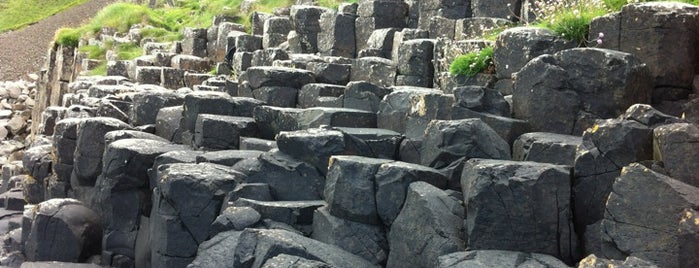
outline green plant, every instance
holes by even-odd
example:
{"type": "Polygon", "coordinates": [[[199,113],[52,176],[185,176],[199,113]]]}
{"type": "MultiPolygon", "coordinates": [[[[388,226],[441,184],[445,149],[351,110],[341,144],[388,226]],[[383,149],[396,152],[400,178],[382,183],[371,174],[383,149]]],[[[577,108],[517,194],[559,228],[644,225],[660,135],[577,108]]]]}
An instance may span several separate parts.
{"type": "Polygon", "coordinates": [[[136,58],[142,55],[143,54],[143,50],[137,44],[133,43],[121,43],[114,46],[114,49],[117,55],[117,59],[120,60],[131,60],[136,58]]]}
{"type": "Polygon", "coordinates": [[[84,52],[87,53],[87,57],[90,59],[102,59],[105,57],[107,49],[103,46],[101,45],[84,45],[86,46],[81,46],[79,49],[80,52],[84,52]]]}
{"type": "Polygon", "coordinates": [[[486,47],[478,51],[472,52],[456,57],[450,66],[449,70],[451,74],[456,75],[464,75],[470,77],[474,76],[479,73],[487,71],[492,64],[493,47],[486,47]]]}
{"type": "Polygon", "coordinates": [[[550,29],[558,35],[567,39],[576,41],[583,46],[588,35],[590,22],[596,17],[604,15],[610,11],[603,0],[535,0],[529,8],[536,19],[535,25],[550,29]]]}
{"type": "Polygon", "coordinates": [[[77,47],[79,44],[81,33],[78,29],[70,28],[61,28],[56,31],[54,39],[57,44],[62,45],[68,47],[77,47]]]}

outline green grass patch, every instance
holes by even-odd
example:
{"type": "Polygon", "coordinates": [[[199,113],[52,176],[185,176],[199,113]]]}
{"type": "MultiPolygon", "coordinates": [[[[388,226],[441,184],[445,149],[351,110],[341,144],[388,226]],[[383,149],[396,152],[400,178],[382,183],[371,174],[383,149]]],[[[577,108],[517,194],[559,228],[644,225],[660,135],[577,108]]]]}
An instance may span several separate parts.
{"type": "MultiPolygon", "coordinates": [[[[629,3],[627,0],[604,0],[605,5],[611,10],[614,11],[619,11],[625,5],[629,3]]],[[[676,0],[672,2],[679,2],[691,4],[695,5],[699,5],[699,0],[676,0]]],[[[647,2],[658,1],[660,0],[640,0],[636,2],[647,2]]]]}
{"type": "Polygon", "coordinates": [[[479,73],[486,71],[492,64],[493,47],[486,47],[478,51],[469,53],[456,57],[450,66],[449,70],[452,75],[464,75],[470,77],[474,76],[479,73]]]}
{"type": "Polygon", "coordinates": [[[103,76],[107,74],[107,65],[106,61],[104,61],[101,63],[96,67],[88,72],[90,76],[103,76]]]}
{"type": "Polygon", "coordinates": [[[18,29],[41,20],[71,7],[87,2],[89,0],[0,0],[0,33],[18,29]]]}

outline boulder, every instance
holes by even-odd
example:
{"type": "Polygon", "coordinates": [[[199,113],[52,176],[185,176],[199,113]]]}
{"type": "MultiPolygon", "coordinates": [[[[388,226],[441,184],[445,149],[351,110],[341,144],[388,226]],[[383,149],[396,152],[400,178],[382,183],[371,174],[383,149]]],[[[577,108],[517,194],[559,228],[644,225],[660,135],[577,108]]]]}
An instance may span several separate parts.
{"type": "Polygon", "coordinates": [[[336,246],[365,259],[375,264],[385,263],[387,258],[389,249],[385,231],[383,227],[378,225],[372,225],[353,221],[337,217],[330,214],[325,206],[315,210],[313,217],[313,230],[311,238],[326,243],[336,246]]]}
{"type": "Polygon", "coordinates": [[[194,131],[194,147],[201,149],[208,150],[239,149],[239,141],[241,136],[257,136],[258,130],[253,117],[241,117],[220,115],[204,114],[200,114],[197,119],[194,131]]]}
{"type": "Polygon", "coordinates": [[[239,198],[230,204],[234,207],[249,207],[260,213],[262,219],[268,219],[291,226],[296,230],[300,231],[306,235],[312,234],[313,215],[315,210],[325,205],[325,201],[319,200],[293,201],[261,201],[243,198],[239,198]]]}
{"type": "Polygon", "coordinates": [[[512,159],[519,161],[528,161],[573,166],[575,162],[577,148],[582,144],[582,138],[578,136],[541,132],[534,132],[521,135],[514,142],[512,150],[513,152],[512,159]]]}
{"type": "Polygon", "coordinates": [[[161,108],[181,105],[184,101],[181,96],[171,91],[160,90],[156,91],[145,91],[137,93],[133,96],[133,106],[129,116],[129,120],[132,125],[137,126],[156,123],[157,115],[161,108]]]}
{"type": "Polygon", "coordinates": [[[624,167],[619,177],[615,180],[607,202],[601,226],[602,238],[602,250],[607,258],[622,259],[630,256],[650,261],[660,267],[681,267],[679,262],[686,257],[680,255],[678,229],[680,218],[686,208],[693,208],[699,206],[699,189],[695,187],[655,172],[646,168],[639,164],[634,163],[624,167]]]}
{"type": "Polygon", "coordinates": [[[500,250],[471,250],[464,252],[457,252],[439,257],[439,266],[434,266],[441,268],[471,267],[478,268],[496,267],[521,268],[534,266],[537,267],[563,268],[569,266],[552,256],[543,254],[500,250]]]}
{"type": "Polygon", "coordinates": [[[222,211],[222,213],[218,216],[209,229],[210,230],[209,237],[213,237],[219,233],[232,230],[241,231],[246,228],[254,225],[260,221],[262,216],[254,209],[250,207],[239,207],[231,206],[222,211]]]}
{"type": "Polygon", "coordinates": [[[447,187],[447,178],[437,170],[420,165],[397,161],[382,164],[378,169],[374,175],[376,195],[375,195],[378,214],[382,222],[386,226],[391,226],[403,207],[408,193],[408,187],[412,182],[420,181],[428,183],[436,187],[443,189],[447,187]]]}
{"type": "Polygon", "coordinates": [[[491,89],[481,86],[461,86],[459,87],[453,88],[453,93],[455,97],[455,106],[462,107],[477,112],[486,113],[506,117],[510,117],[510,105],[501,94],[493,89],[491,89]]]}
{"type": "MultiPolygon", "coordinates": [[[[96,190],[94,207],[99,213],[104,221],[104,251],[130,258],[136,258],[135,247],[137,234],[139,230],[141,217],[149,217],[151,208],[151,192],[149,174],[148,170],[153,167],[156,157],[167,152],[187,149],[181,145],[176,145],[163,141],[140,139],[124,139],[113,142],[107,146],[103,158],[105,162],[102,172],[95,185],[96,190]]],[[[111,264],[115,260],[109,260],[111,264]]]]}
{"type": "Polygon", "coordinates": [[[552,55],[542,55],[530,61],[518,72],[514,87],[513,102],[514,116],[519,119],[527,120],[533,131],[542,131],[563,134],[580,134],[585,129],[591,126],[594,119],[612,118],[621,114],[632,104],[650,102],[651,84],[649,80],[648,68],[636,57],[631,54],[611,50],[592,48],[576,48],[558,52],[552,55]]]}
{"type": "Polygon", "coordinates": [[[371,83],[363,81],[354,81],[349,83],[348,83],[344,91],[343,98],[343,107],[373,112],[377,112],[379,109],[380,103],[384,96],[392,92],[389,88],[382,87],[371,83]]]}
{"type": "Polygon", "coordinates": [[[479,119],[464,119],[462,120],[435,120],[430,123],[425,131],[424,142],[422,146],[421,163],[427,166],[440,169],[447,166],[461,157],[474,158],[511,159],[509,145],[491,128],[479,119]]]}
{"type": "Polygon", "coordinates": [[[380,220],[377,209],[374,175],[382,164],[391,162],[391,160],[379,159],[356,156],[332,156],[329,161],[328,173],[326,178],[324,194],[325,200],[328,204],[327,209],[330,214],[337,217],[366,224],[379,224],[380,220]]]}
{"type": "Polygon", "coordinates": [[[299,89],[306,84],[313,83],[315,80],[312,72],[306,70],[280,67],[262,66],[249,68],[240,76],[239,81],[242,83],[247,82],[252,89],[256,89],[262,87],[278,86],[289,87],[299,89]]]}
{"type": "Polygon", "coordinates": [[[464,250],[465,246],[464,225],[463,226],[464,210],[462,204],[439,189],[424,182],[413,182],[408,188],[404,206],[400,213],[393,223],[388,238],[391,250],[388,259],[386,267],[437,267],[439,263],[438,258],[443,255],[464,250]]]}
{"type": "MultiPolygon", "coordinates": [[[[312,83],[303,86],[298,92],[298,97],[297,99],[299,108],[306,108],[322,106],[326,106],[326,102],[324,100],[327,98],[334,98],[336,99],[343,95],[345,88],[344,86],[330,84],[312,83]]],[[[339,98],[340,102],[337,107],[343,107],[342,99],[339,98]]],[[[345,82],[343,85],[347,83],[345,82]]]]}
{"type": "Polygon", "coordinates": [[[113,118],[103,117],[94,117],[81,120],[77,127],[77,136],[73,164],[74,162],[73,172],[71,176],[71,185],[75,180],[76,184],[73,186],[94,186],[95,182],[102,171],[102,158],[105,147],[105,142],[104,137],[106,133],[115,130],[129,129],[131,126],[123,122],[113,118]]]}
{"type": "Polygon", "coordinates": [[[53,199],[41,203],[35,207],[32,217],[32,221],[27,239],[24,243],[24,252],[28,261],[52,261],[75,262],[84,262],[90,257],[100,253],[102,233],[102,223],[99,216],[76,199],[53,199]]]}
{"type": "Polygon", "coordinates": [[[377,118],[376,113],[368,111],[346,108],[318,107],[304,109],[298,116],[298,125],[299,129],[317,128],[322,126],[341,127],[366,128],[373,128],[377,126],[377,118]]]}
{"type": "Polygon", "coordinates": [[[273,200],[284,201],[315,200],[320,200],[325,180],[322,174],[314,167],[304,162],[302,162],[276,150],[273,150],[262,154],[258,157],[253,159],[245,159],[240,161],[233,166],[234,169],[245,174],[247,178],[245,182],[252,183],[264,183],[268,184],[273,200]]]}
{"type": "Polygon", "coordinates": [[[159,168],[158,184],[154,192],[153,205],[150,218],[150,230],[152,247],[151,263],[152,267],[161,267],[186,266],[196,257],[198,245],[205,241],[209,233],[209,227],[214,221],[218,215],[222,205],[222,201],[227,191],[233,190],[237,183],[244,180],[244,175],[226,167],[212,164],[189,164],[182,163],[165,165],[159,168]]]}
{"type": "Polygon", "coordinates": [[[288,108],[269,106],[259,106],[254,109],[253,113],[253,117],[258,127],[259,133],[261,138],[270,139],[274,139],[276,135],[283,131],[291,131],[300,130],[298,119],[303,110],[294,108],[288,108]]]}
{"type": "Polygon", "coordinates": [[[523,67],[531,60],[543,54],[553,54],[559,51],[572,48],[576,46],[575,42],[564,39],[558,36],[550,30],[544,28],[532,27],[514,27],[506,30],[499,34],[494,44],[493,53],[493,61],[495,65],[497,77],[500,79],[510,79],[514,73],[518,72],[523,67]]]}
{"type": "Polygon", "coordinates": [[[544,163],[483,159],[471,159],[466,162],[461,177],[461,184],[464,195],[464,201],[467,213],[465,223],[469,248],[473,250],[488,249],[495,249],[542,253],[551,255],[560,259],[567,263],[572,263],[579,258],[577,236],[573,228],[571,200],[571,172],[569,167],[544,163]]]}
{"type": "Polygon", "coordinates": [[[350,81],[366,81],[376,85],[387,87],[395,84],[396,68],[390,60],[378,57],[369,56],[371,57],[368,57],[357,58],[353,63],[350,81]]]}
{"type": "Polygon", "coordinates": [[[293,28],[290,18],[286,17],[270,17],[264,21],[262,47],[266,49],[276,47],[287,41],[287,36],[293,28]]]}
{"type": "Polygon", "coordinates": [[[684,123],[676,123],[657,127],[653,131],[653,157],[655,160],[662,161],[668,176],[699,188],[699,177],[696,175],[699,174],[699,144],[696,143],[699,141],[699,128],[696,124],[684,123]]]}
{"type": "Polygon", "coordinates": [[[420,94],[435,93],[440,93],[436,90],[431,88],[417,87],[393,87],[392,92],[385,96],[381,101],[377,115],[377,125],[379,128],[392,130],[401,133],[407,133],[406,124],[409,114],[413,108],[411,101],[415,96],[419,96],[420,94]]]}
{"type": "Polygon", "coordinates": [[[199,163],[205,162],[227,166],[233,166],[238,162],[244,159],[255,158],[261,155],[264,151],[250,150],[244,150],[223,150],[207,152],[196,156],[196,162],[199,163]]]}
{"type": "Polygon", "coordinates": [[[184,109],[183,106],[176,106],[172,107],[167,107],[159,109],[156,116],[155,125],[155,134],[169,141],[176,142],[180,142],[182,137],[181,138],[182,131],[179,127],[180,122],[183,117],[183,113],[184,109]]]}
{"type": "Polygon", "coordinates": [[[354,58],[357,52],[355,38],[355,22],[356,16],[350,14],[346,14],[331,12],[326,12],[321,15],[320,20],[321,31],[318,35],[318,50],[321,55],[332,56],[339,56],[343,57],[354,58]]]}

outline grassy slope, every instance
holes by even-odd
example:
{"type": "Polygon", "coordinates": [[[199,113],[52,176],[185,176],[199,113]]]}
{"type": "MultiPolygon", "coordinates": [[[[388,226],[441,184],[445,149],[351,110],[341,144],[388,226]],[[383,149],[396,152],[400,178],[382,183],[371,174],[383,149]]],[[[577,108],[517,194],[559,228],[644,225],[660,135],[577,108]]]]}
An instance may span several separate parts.
{"type": "Polygon", "coordinates": [[[52,15],[71,7],[89,1],[87,0],[0,0],[0,33],[6,31],[18,29],[41,20],[52,15]]]}

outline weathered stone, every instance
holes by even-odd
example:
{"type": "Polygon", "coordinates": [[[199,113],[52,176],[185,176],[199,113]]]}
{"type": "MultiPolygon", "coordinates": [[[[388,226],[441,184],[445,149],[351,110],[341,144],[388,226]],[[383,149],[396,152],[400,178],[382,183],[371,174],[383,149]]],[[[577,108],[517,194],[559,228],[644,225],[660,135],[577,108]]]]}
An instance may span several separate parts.
{"type": "Polygon", "coordinates": [[[679,219],[685,208],[696,207],[699,203],[699,189],[679,181],[652,171],[639,164],[635,163],[624,167],[620,175],[614,182],[607,203],[602,222],[602,250],[608,258],[621,259],[630,256],[650,261],[661,267],[679,267],[680,260],[684,256],[679,255],[678,227],[679,219]]]}
{"type": "Polygon", "coordinates": [[[208,152],[204,153],[200,155],[196,156],[196,162],[199,163],[205,162],[217,164],[227,166],[233,166],[238,162],[244,159],[253,158],[259,157],[264,151],[248,150],[244,150],[224,150],[208,152]]]}
{"type": "Polygon", "coordinates": [[[313,83],[314,81],[313,73],[307,70],[287,68],[277,67],[251,67],[246,70],[239,79],[240,83],[247,82],[252,89],[275,86],[296,88],[298,89],[306,84],[313,83]]]}
{"type": "Polygon", "coordinates": [[[632,256],[628,257],[623,261],[619,260],[612,260],[601,258],[599,258],[593,254],[586,257],[579,262],[577,268],[600,268],[613,267],[626,268],[641,267],[656,268],[659,267],[650,262],[632,256]]]}
{"type": "Polygon", "coordinates": [[[518,72],[525,65],[534,58],[544,54],[553,54],[559,51],[575,47],[575,43],[559,37],[549,30],[544,28],[524,27],[518,27],[506,30],[498,35],[493,48],[493,61],[495,65],[497,77],[500,78],[510,79],[514,73],[518,72]]]}
{"type": "Polygon", "coordinates": [[[250,227],[259,222],[261,218],[261,214],[251,207],[229,207],[221,213],[211,225],[209,237],[212,237],[219,233],[232,230],[241,231],[246,228],[250,227]]]}
{"type": "Polygon", "coordinates": [[[233,170],[217,165],[201,163],[203,164],[173,164],[161,166],[158,185],[154,192],[153,207],[150,226],[151,230],[152,255],[151,260],[152,267],[160,267],[185,266],[193,260],[196,255],[198,245],[204,242],[209,235],[209,227],[219,214],[225,192],[233,190],[238,181],[244,180],[244,175],[233,170]]]}
{"type": "Polygon", "coordinates": [[[328,204],[327,209],[331,215],[348,220],[369,224],[379,224],[380,220],[377,209],[374,185],[374,175],[380,166],[391,161],[383,159],[378,159],[356,156],[334,156],[330,158],[324,193],[325,199],[328,204]]]}
{"type": "Polygon", "coordinates": [[[245,159],[240,161],[233,166],[233,169],[243,173],[247,176],[246,182],[253,183],[264,183],[268,184],[274,200],[283,201],[313,200],[320,200],[323,189],[324,179],[322,174],[320,174],[316,168],[306,163],[297,160],[277,151],[273,151],[264,153],[254,159],[245,159]]]}
{"type": "Polygon", "coordinates": [[[467,213],[465,222],[469,248],[474,249],[498,249],[549,254],[569,263],[578,259],[577,236],[573,230],[571,200],[571,172],[569,167],[542,163],[509,161],[503,160],[471,159],[466,162],[462,174],[461,181],[467,213]]]}
{"type": "Polygon", "coordinates": [[[133,96],[133,106],[129,118],[130,123],[135,126],[139,126],[148,124],[152,124],[156,122],[157,114],[161,108],[180,105],[184,102],[183,97],[171,91],[157,90],[159,91],[145,91],[137,93],[133,96]]]}
{"type": "Polygon", "coordinates": [[[355,60],[352,66],[351,81],[366,81],[373,84],[386,87],[394,85],[396,73],[396,68],[390,60],[377,57],[363,57],[355,60]]]}
{"type": "Polygon", "coordinates": [[[348,14],[342,14],[331,12],[326,12],[321,15],[320,20],[321,31],[318,35],[318,49],[321,55],[338,56],[354,58],[356,54],[355,27],[355,20],[356,16],[348,14]]]}
{"type": "Polygon", "coordinates": [[[192,55],[200,57],[207,57],[207,30],[203,28],[186,28],[183,30],[182,53],[189,55],[192,55]]]}
{"type": "Polygon", "coordinates": [[[336,98],[342,96],[345,90],[344,86],[329,84],[311,83],[303,86],[298,92],[298,106],[301,108],[305,108],[321,106],[322,102],[321,102],[320,98],[325,97],[334,97],[336,98]]]}
{"type": "MultiPolygon", "coordinates": [[[[156,157],[166,152],[186,149],[181,145],[174,145],[163,141],[140,139],[123,139],[108,144],[104,156],[105,164],[95,186],[97,190],[94,207],[97,208],[104,221],[105,226],[104,243],[104,251],[131,258],[136,258],[135,245],[141,217],[148,217],[150,213],[151,190],[148,171],[153,165],[156,157]]],[[[111,264],[115,260],[109,260],[111,264]]]]}
{"type": "Polygon", "coordinates": [[[294,262],[300,265],[311,265],[303,267],[321,267],[317,263],[327,263],[329,267],[378,267],[363,259],[334,246],[317,241],[289,231],[280,230],[247,229],[241,232],[233,231],[221,233],[201,246],[196,260],[192,263],[192,267],[261,267],[275,256],[300,256],[295,258],[294,262]],[[308,258],[315,261],[311,262],[304,258],[308,258]],[[229,254],[223,252],[234,252],[229,254]],[[298,263],[296,260],[303,260],[298,263]]]}
{"type": "Polygon", "coordinates": [[[296,100],[298,93],[298,88],[275,86],[263,86],[252,91],[253,97],[271,106],[284,107],[296,107],[296,100]]]}
{"type": "Polygon", "coordinates": [[[276,107],[270,106],[259,106],[254,109],[253,113],[253,117],[258,127],[260,137],[268,139],[274,139],[276,135],[283,131],[292,131],[299,130],[298,119],[299,115],[303,110],[301,109],[276,107]]]}
{"type": "Polygon", "coordinates": [[[504,140],[510,144],[514,142],[517,137],[529,131],[529,125],[526,121],[503,116],[494,115],[489,113],[471,111],[473,110],[458,106],[454,106],[452,110],[451,119],[453,120],[473,118],[476,118],[481,120],[489,126],[504,140]]]}
{"type": "Polygon", "coordinates": [[[337,246],[351,253],[359,256],[375,264],[380,264],[385,262],[388,256],[388,243],[385,232],[381,226],[362,223],[348,220],[331,215],[325,207],[321,207],[314,212],[313,219],[313,227],[312,238],[319,241],[337,246]]]}
{"type": "Polygon", "coordinates": [[[256,136],[258,131],[254,119],[250,117],[241,117],[220,115],[200,114],[197,119],[194,131],[194,147],[210,150],[213,149],[238,149],[239,145],[240,136],[256,136]]]}
{"type": "Polygon", "coordinates": [[[382,164],[374,175],[375,179],[375,195],[378,214],[384,225],[391,226],[393,222],[399,214],[404,205],[409,186],[412,182],[419,181],[426,182],[436,187],[442,188],[446,188],[447,184],[447,178],[437,170],[419,165],[396,161],[382,164]]]}
{"type": "Polygon", "coordinates": [[[432,63],[435,40],[431,39],[416,39],[405,41],[399,45],[397,58],[393,59],[398,67],[398,73],[402,75],[411,75],[429,78],[433,76],[434,72],[434,67],[432,63]]]}
{"type": "Polygon", "coordinates": [[[181,138],[181,129],[179,129],[180,120],[182,119],[183,115],[183,106],[176,106],[174,107],[167,107],[159,109],[156,116],[155,125],[156,129],[155,134],[167,140],[174,142],[180,142],[181,138]]]}
{"type": "Polygon", "coordinates": [[[194,72],[205,73],[211,70],[211,63],[209,59],[190,55],[178,55],[172,58],[172,63],[171,64],[173,68],[194,72]]]}
{"type": "Polygon", "coordinates": [[[95,182],[102,171],[102,158],[105,147],[104,140],[104,135],[108,132],[115,130],[129,129],[131,126],[123,122],[116,119],[104,117],[97,117],[95,118],[89,118],[81,120],[77,127],[77,136],[73,164],[74,162],[73,172],[71,176],[71,186],[73,181],[79,184],[74,186],[94,186],[95,182]]]}
{"type": "Polygon", "coordinates": [[[516,118],[528,121],[533,130],[565,134],[578,134],[592,125],[592,120],[617,117],[633,104],[650,102],[650,94],[651,90],[647,67],[635,56],[622,52],[592,48],[577,48],[561,51],[553,55],[542,55],[529,62],[517,75],[513,97],[514,114],[516,118]]]}
{"type": "Polygon", "coordinates": [[[183,116],[180,127],[184,131],[188,131],[194,134],[197,117],[201,114],[209,114],[235,116],[250,117],[252,116],[254,108],[263,104],[261,101],[252,98],[238,97],[231,97],[227,94],[218,92],[193,92],[185,96],[183,116]]]}
{"type": "Polygon", "coordinates": [[[529,161],[562,165],[575,166],[576,150],[582,143],[582,138],[577,136],[565,135],[552,133],[538,132],[524,134],[518,137],[515,141],[512,148],[513,152],[513,160],[522,161],[529,161]]]}
{"type": "Polygon", "coordinates": [[[437,267],[439,256],[463,250],[465,249],[463,218],[464,218],[464,210],[459,201],[449,196],[444,192],[424,182],[414,182],[407,189],[405,204],[399,215],[393,223],[388,238],[391,248],[386,267],[404,267],[408,266],[421,267],[437,267]]]}
{"type": "Polygon", "coordinates": [[[272,17],[264,20],[262,47],[266,49],[276,47],[283,43],[287,40],[287,36],[293,28],[290,18],[284,17],[272,17]]]}
{"type": "Polygon", "coordinates": [[[699,171],[697,163],[699,159],[699,147],[696,142],[699,141],[699,128],[696,124],[682,123],[675,123],[662,126],[655,128],[653,132],[653,158],[664,163],[665,169],[670,177],[676,179],[693,186],[699,187],[699,177],[696,176],[699,171]]]}
{"type": "Polygon", "coordinates": [[[457,252],[439,257],[439,266],[434,266],[441,268],[472,267],[476,268],[499,267],[521,268],[533,266],[538,267],[563,268],[569,266],[554,257],[544,254],[499,250],[470,250],[465,252],[457,252]]]}
{"type": "Polygon", "coordinates": [[[510,113],[510,105],[505,100],[502,94],[492,89],[480,86],[463,86],[452,89],[456,100],[454,105],[469,109],[476,112],[487,113],[495,115],[509,117],[510,113]]]}
{"type": "MultiPolygon", "coordinates": [[[[483,39],[483,37],[493,33],[495,30],[506,27],[512,23],[512,21],[504,18],[499,18],[495,16],[475,16],[467,18],[456,20],[454,39],[458,41],[462,40],[479,39],[483,39]]],[[[502,11],[507,8],[494,8],[494,10],[502,11]]],[[[486,2],[481,0],[475,0],[477,1],[486,2]]],[[[512,0],[503,0],[506,1],[514,1],[512,0]]],[[[505,7],[503,5],[499,7],[505,7]]]]}
{"type": "Polygon", "coordinates": [[[338,130],[349,136],[353,139],[359,139],[368,146],[372,153],[372,157],[388,159],[397,159],[396,152],[398,151],[399,145],[403,138],[401,134],[390,130],[374,128],[359,128],[335,127],[334,130],[338,130]]]}
{"type": "Polygon", "coordinates": [[[378,86],[368,82],[359,81],[357,82],[351,82],[346,86],[343,99],[344,103],[343,107],[368,111],[377,112],[379,108],[379,105],[384,96],[392,91],[388,88],[378,86]]]}
{"type": "Polygon", "coordinates": [[[300,129],[316,128],[321,126],[342,127],[369,128],[373,128],[377,126],[376,121],[376,114],[372,112],[346,108],[316,107],[315,107],[302,110],[298,116],[298,125],[300,129]]]}
{"type": "Polygon", "coordinates": [[[232,203],[232,206],[237,207],[249,207],[254,209],[261,214],[262,218],[269,219],[289,225],[309,236],[312,232],[313,214],[316,209],[325,205],[325,202],[321,200],[293,201],[260,201],[242,198],[239,198],[232,203]]]}
{"type": "Polygon", "coordinates": [[[392,130],[401,133],[407,133],[406,123],[409,115],[413,109],[412,99],[417,96],[428,93],[440,93],[436,90],[431,88],[413,87],[393,87],[393,91],[382,99],[377,114],[377,126],[380,128],[392,130]]]}
{"type": "Polygon", "coordinates": [[[255,150],[264,152],[269,151],[273,149],[277,149],[276,141],[250,137],[240,137],[240,150],[255,150]]]}
{"type": "Polygon", "coordinates": [[[499,137],[495,131],[484,123],[479,119],[464,119],[460,120],[435,120],[430,123],[425,131],[425,138],[422,148],[421,161],[423,165],[429,166],[435,168],[442,168],[447,166],[454,161],[462,157],[473,158],[510,159],[510,148],[506,141],[499,137]]]}
{"type": "Polygon", "coordinates": [[[99,254],[102,231],[102,224],[98,215],[75,199],[53,199],[39,204],[34,212],[33,219],[27,239],[24,244],[24,251],[29,261],[50,261],[83,262],[93,255],[99,254]]]}

